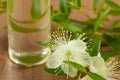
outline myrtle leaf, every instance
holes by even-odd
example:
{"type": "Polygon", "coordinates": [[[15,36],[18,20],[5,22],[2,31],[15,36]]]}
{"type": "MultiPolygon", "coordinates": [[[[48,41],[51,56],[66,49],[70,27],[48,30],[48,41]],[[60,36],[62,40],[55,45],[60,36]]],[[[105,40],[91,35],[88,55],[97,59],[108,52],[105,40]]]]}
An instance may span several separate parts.
{"type": "Polygon", "coordinates": [[[10,14],[12,13],[14,4],[14,0],[8,0],[8,10],[10,14]]]}
{"type": "Polygon", "coordinates": [[[54,69],[46,68],[44,70],[49,73],[52,74],[58,75],[61,76],[66,76],[66,75],[61,69],[61,68],[54,69]]]}
{"type": "Polygon", "coordinates": [[[81,6],[81,0],[74,0],[74,3],[76,7],[80,8],[81,6]]]}
{"type": "Polygon", "coordinates": [[[41,27],[41,26],[37,28],[25,28],[21,26],[19,26],[11,20],[9,20],[9,24],[10,24],[12,29],[15,31],[25,33],[29,33],[38,32],[44,30],[48,28],[50,24],[49,23],[41,27]]]}
{"type": "Polygon", "coordinates": [[[96,10],[97,10],[99,2],[99,0],[94,0],[93,9],[96,10]]]}
{"type": "Polygon", "coordinates": [[[115,27],[117,28],[112,28],[112,31],[116,33],[118,35],[120,35],[120,27],[115,27]]]}
{"type": "Polygon", "coordinates": [[[66,21],[68,19],[68,15],[63,13],[53,13],[52,18],[53,21],[61,21],[59,20],[63,21],[66,21]]]}
{"type": "Polygon", "coordinates": [[[115,50],[120,50],[120,36],[114,37],[112,37],[106,34],[103,35],[105,40],[110,47],[115,50]]]}
{"type": "Polygon", "coordinates": [[[70,24],[73,25],[78,28],[81,33],[85,28],[86,30],[87,26],[83,24],[77,22],[74,22],[70,24]]]}
{"type": "Polygon", "coordinates": [[[107,4],[111,7],[118,11],[120,11],[120,6],[114,2],[110,0],[105,0],[106,4],[107,4]]]}
{"type": "MultiPolygon", "coordinates": [[[[28,64],[38,63],[40,60],[43,60],[43,56],[42,58],[41,54],[38,54],[33,56],[29,56],[27,55],[19,57],[19,56],[13,54],[13,57],[20,61],[20,62],[28,64]]],[[[30,67],[30,66],[29,65],[29,67],[30,67]]]]}
{"type": "Polygon", "coordinates": [[[65,61],[65,63],[72,66],[81,72],[86,73],[87,73],[86,68],[85,68],[81,65],[77,63],[69,61],[65,61]]]}
{"type": "Polygon", "coordinates": [[[91,56],[97,56],[99,52],[101,45],[101,36],[97,35],[96,37],[95,35],[95,39],[94,37],[89,47],[90,48],[89,53],[91,56]]]}
{"type": "Polygon", "coordinates": [[[113,23],[112,28],[119,28],[120,26],[120,21],[117,21],[113,23]]]}
{"type": "Polygon", "coordinates": [[[96,22],[95,25],[94,30],[97,30],[102,21],[106,16],[109,12],[111,10],[109,9],[106,10],[98,17],[96,22]]]}
{"type": "Polygon", "coordinates": [[[116,55],[120,53],[118,52],[101,52],[101,56],[103,57],[105,61],[111,58],[112,57],[116,56],[116,55]]]}
{"type": "Polygon", "coordinates": [[[59,0],[59,7],[61,12],[69,14],[71,10],[70,7],[67,6],[70,4],[67,4],[71,1],[69,0],[59,0]]]}
{"type": "Polygon", "coordinates": [[[7,1],[3,1],[1,2],[0,3],[0,7],[4,8],[5,10],[7,7],[7,1]]]}
{"type": "Polygon", "coordinates": [[[53,42],[45,41],[40,41],[37,43],[46,47],[51,48],[55,45],[53,42]]]}
{"type": "Polygon", "coordinates": [[[76,26],[75,26],[68,22],[64,21],[56,21],[56,23],[57,23],[64,28],[74,32],[80,32],[80,29],[76,26]]]}
{"type": "Polygon", "coordinates": [[[40,1],[42,0],[33,0],[32,5],[31,11],[31,15],[33,19],[39,19],[41,17],[42,11],[41,5],[40,1]]]}
{"type": "Polygon", "coordinates": [[[116,16],[119,16],[120,15],[120,11],[110,10],[110,12],[108,14],[116,16]]]}
{"type": "Polygon", "coordinates": [[[106,79],[95,73],[89,72],[88,71],[88,75],[94,80],[106,80],[106,79]]]}
{"type": "Polygon", "coordinates": [[[112,27],[112,31],[113,31],[119,34],[120,32],[120,20],[119,20],[115,22],[114,22],[111,27],[112,27]]]}

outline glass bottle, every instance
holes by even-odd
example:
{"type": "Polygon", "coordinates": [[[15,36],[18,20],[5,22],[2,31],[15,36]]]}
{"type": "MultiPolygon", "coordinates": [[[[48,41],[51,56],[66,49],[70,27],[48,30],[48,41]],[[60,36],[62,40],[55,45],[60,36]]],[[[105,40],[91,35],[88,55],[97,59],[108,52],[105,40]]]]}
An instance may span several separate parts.
{"type": "Polygon", "coordinates": [[[50,0],[8,0],[8,5],[7,9],[8,13],[8,33],[9,51],[9,56],[12,61],[18,64],[23,65],[29,67],[36,65],[38,65],[44,63],[46,61],[50,54],[48,49],[46,49],[42,46],[37,43],[40,41],[45,41],[50,40],[49,36],[50,32],[50,25],[51,27],[50,20],[50,0]]]}

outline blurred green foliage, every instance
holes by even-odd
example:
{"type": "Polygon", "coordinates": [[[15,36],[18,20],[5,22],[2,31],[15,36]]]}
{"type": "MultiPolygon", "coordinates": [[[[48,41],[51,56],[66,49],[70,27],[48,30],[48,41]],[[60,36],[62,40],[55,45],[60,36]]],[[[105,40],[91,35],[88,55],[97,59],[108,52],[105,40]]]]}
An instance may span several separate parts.
{"type": "MultiPolygon", "coordinates": [[[[89,38],[93,38],[93,43],[91,45],[94,51],[90,51],[91,55],[97,55],[97,53],[99,50],[101,46],[100,44],[105,45],[110,47],[110,50],[110,52],[104,52],[101,53],[108,53],[112,54],[111,52],[116,52],[118,55],[120,52],[120,48],[119,50],[120,42],[120,20],[116,20],[114,23],[114,21],[110,21],[108,17],[111,16],[115,17],[119,17],[120,15],[120,5],[111,0],[94,0],[92,5],[93,7],[92,9],[88,7],[87,8],[93,12],[98,16],[94,18],[89,18],[91,17],[85,14],[88,19],[89,20],[83,21],[77,21],[70,18],[70,16],[72,9],[74,9],[78,10],[78,12],[82,13],[82,8],[85,7],[81,4],[83,0],[59,0],[59,10],[55,10],[53,6],[52,9],[51,13],[52,17],[52,21],[57,23],[59,27],[64,27],[64,28],[74,32],[77,33],[86,33],[88,37],[89,38]],[[106,21],[110,22],[111,26],[109,26],[109,27],[102,24],[105,20],[106,21]],[[101,37],[98,37],[99,36],[101,37]],[[96,53],[93,53],[94,52],[96,53]]],[[[110,57],[112,57],[108,55],[106,58],[110,57]]],[[[101,55],[104,56],[104,54],[101,55]]]]}

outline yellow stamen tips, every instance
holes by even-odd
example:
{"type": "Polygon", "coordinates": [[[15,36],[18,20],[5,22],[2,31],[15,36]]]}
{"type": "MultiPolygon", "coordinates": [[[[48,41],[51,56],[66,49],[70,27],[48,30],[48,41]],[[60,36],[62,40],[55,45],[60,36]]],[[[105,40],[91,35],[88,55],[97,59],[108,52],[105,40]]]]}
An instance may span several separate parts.
{"type": "Polygon", "coordinates": [[[63,29],[63,28],[59,28],[51,34],[51,42],[55,43],[56,44],[55,48],[56,47],[60,45],[65,44],[74,39],[79,40],[84,40],[88,37],[84,37],[85,33],[81,34],[74,34],[73,32],[66,30],[63,29]]]}
{"type": "Polygon", "coordinates": [[[107,68],[107,72],[108,76],[115,78],[120,79],[120,61],[119,60],[115,58],[112,58],[106,62],[107,68]]]}

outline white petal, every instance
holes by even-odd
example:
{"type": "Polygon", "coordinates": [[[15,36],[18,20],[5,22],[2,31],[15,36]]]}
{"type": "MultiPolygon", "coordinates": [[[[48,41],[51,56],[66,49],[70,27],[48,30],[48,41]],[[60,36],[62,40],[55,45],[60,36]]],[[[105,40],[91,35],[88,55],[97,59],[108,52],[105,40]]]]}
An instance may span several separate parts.
{"type": "Polygon", "coordinates": [[[62,71],[66,74],[71,77],[75,77],[76,76],[78,71],[77,70],[77,69],[73,67],[68,65],[68,64],[63,63],[61,67],[62,71]]]}
{"type": "Polygon", "coordinates": [[[69,45],[71,49],[76,49],[77,48],[81,53],[81,51],[85,51],[87,48],[87,46],[85,42],[82,41],[84,40],[73,40],[69,42],[68,45],[69,45]]]}
{"type": "Polygon", "coordinates": [[[80,80],[94,80],[92,79],[87,75],[80,80]]]}
{"type": "Polygon", "coordinates": [[[87,67],[89,65],[90,61],[90,55],[86,52],[80,52],[78,53],[74,53],[73,57],[73,61],[75,61],[75,62],[80,64],[85,67],[87,67]]]}
{"type": "Polygon", "coordinates": [[[55,68],[59,67],[62,63],[64,59],[64,53],[58,49],[59,50],[57,50],[54,52],[53,53],[47,61],[46,65],[47,65],[48,68],[55,68]]]}
{"type": "Polygon", "coordinates": [[[56,57],[53,57],[49,58],[46,64],[48,68],[55,68],[59,67],[62,63],[62,60],[61,60],[56,57]]]}
{"type": "Polygon", "coordinates": [[[89,63],[89,59],[90,55],[86,52],[87,47],[86,43],[81,40],[73,40],[68,43],[69,47],[69,51],[71,52],[73,59],[73,61],[82,65],[85,67],[87,67],[89,63]]]}
{"type": "Polygon", "coordinates": [[[89,67],[90,71],[98,74],[104,77],[105,77],[106,73],[106,69],[105,62],[103,58],[99,56],[96,56],[92,58],[91,62],[89,67]]]}

